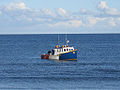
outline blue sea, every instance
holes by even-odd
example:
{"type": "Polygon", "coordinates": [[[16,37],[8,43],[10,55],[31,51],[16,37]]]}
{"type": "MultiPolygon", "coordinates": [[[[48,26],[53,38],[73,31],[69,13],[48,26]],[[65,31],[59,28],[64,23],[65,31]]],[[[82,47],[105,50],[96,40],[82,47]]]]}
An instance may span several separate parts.
{"type": "MultiPolygon", "coordinates": [[[[68,34],[68,40],[70,41],[69,46],[74,46],[77,50],[78,48],[78,60],[76,61],[68,61],[46,60],[42,60],[40,56],[41,54],[45,53],[49,50],[53,49],[57,43],[57,34],[40,34],[36,35],[0,35],[0,90],[120,90],[120,34],[68,34]]],[[[61,33],[60,38],[60,43],[63,44],[65,43],[65,35],[61,33]]]]}

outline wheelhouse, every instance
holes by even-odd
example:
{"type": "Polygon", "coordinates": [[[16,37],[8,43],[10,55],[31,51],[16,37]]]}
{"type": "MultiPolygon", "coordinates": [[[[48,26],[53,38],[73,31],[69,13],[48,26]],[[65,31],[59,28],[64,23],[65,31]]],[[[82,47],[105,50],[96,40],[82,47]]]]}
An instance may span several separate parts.
{"type": "Polygon", "coordinates": [[[73,49],[75,48],[71,47],[65,46],[67,47],[59,47],[52,50],[52,55],[57,55],[68,52],[75,50],[73,49]]]}

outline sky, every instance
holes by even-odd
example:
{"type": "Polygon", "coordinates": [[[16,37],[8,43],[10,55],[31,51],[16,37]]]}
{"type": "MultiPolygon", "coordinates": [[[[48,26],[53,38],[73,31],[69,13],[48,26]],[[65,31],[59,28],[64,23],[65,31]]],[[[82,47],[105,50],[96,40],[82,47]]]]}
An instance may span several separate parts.
{"type": "Polygon", "coordinates": [[[41,34],[48,33],[46,34],[59,33],[74,33],[78,34],[87,33],[120,33],[120,0],[0,0],[0,34],[41,34]]]}

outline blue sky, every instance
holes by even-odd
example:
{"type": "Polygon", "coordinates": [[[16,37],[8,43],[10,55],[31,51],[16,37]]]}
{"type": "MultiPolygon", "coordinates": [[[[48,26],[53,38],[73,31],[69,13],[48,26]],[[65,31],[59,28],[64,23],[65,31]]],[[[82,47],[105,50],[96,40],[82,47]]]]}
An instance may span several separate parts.
{"type": "Polygon", "coordinates": [[[120,4],[120,0],[0,0],[0,34],[30,34],[49,33],[96,33],[120,33],[120,4]]]}

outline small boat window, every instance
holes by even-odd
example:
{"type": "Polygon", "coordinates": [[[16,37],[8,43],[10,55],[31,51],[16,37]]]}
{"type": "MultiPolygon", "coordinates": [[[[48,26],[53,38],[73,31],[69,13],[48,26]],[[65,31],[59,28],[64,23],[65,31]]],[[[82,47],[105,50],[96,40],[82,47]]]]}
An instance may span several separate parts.
{"type": "Polygon", "coordinates": [[[54,55],[55,51],[53,49],[52,51],[52,55],[54,55]]]}
{"type": "Polygon", "coordinates": [[[68,52],[68,49],[67,50],[68,52]]]}
{"type": "Polygon", "coordinates": [[[71,50],[70,48],[69,51],[71,50]]]}
{"type": "Polygon", "coordinates": [[[63,50],[66,51],[66,49],[63,50]]]}
{"type": "Polygon", "coordinates": [[[60,52],[62,52],[62,49],[60,49],[60,52]]]}

